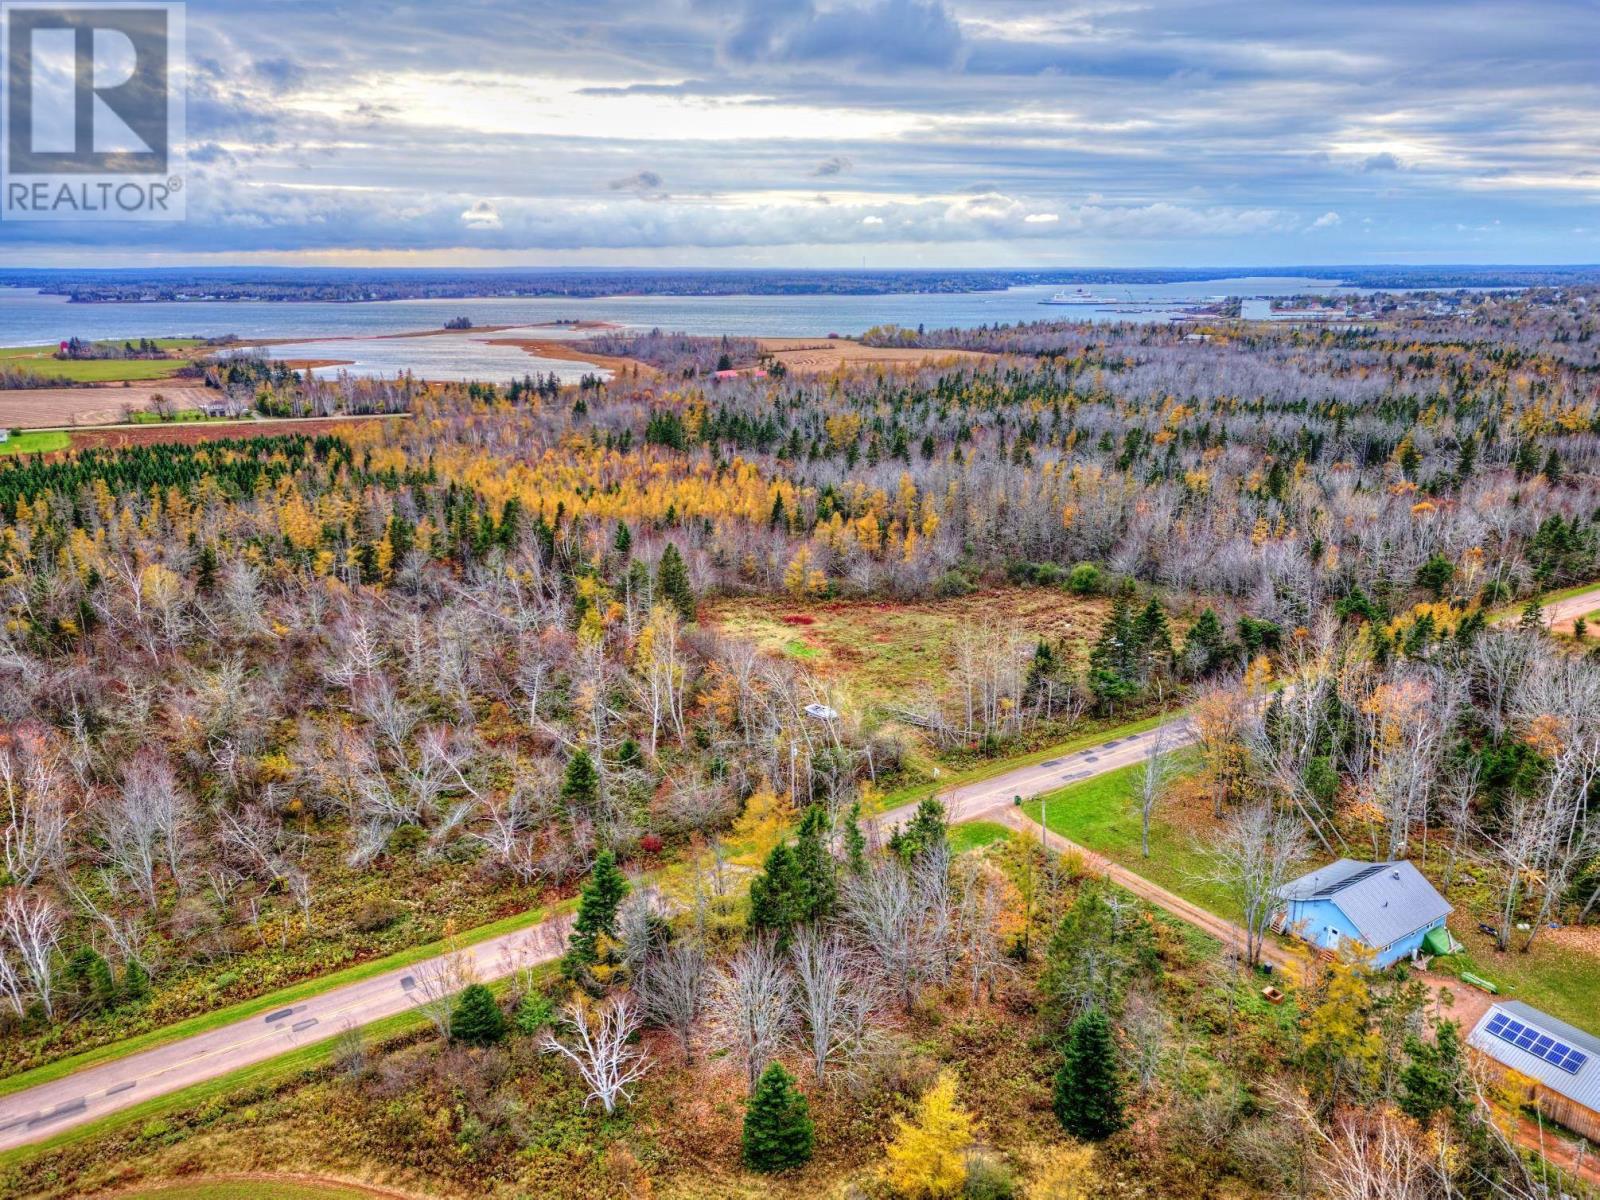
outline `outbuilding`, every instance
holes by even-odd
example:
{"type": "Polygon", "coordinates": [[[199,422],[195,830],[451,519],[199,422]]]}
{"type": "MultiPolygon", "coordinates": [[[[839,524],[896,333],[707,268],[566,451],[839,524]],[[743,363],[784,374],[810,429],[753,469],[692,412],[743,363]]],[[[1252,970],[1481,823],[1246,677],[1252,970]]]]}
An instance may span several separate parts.
{"type": "Polygon", "coordinates": [[[1546,1117],[1594,1141],[1600,1141],[1600,1038],[1517,1001],[1496,1000],[1473,1028],[1466,1039],[1473,1050],[1503,1069],[1531,1081],[1531,1094],[1527,1097],[1546,1117]]]}
{"type": "Polygon", "coordinates": [[[1290,882],[1278,892],[1280,904],[1272,923],[1275,930],[1294,935],[1332,956],[1351,943],[1370,953],[1374,967],[1383,968],[1417,952],[1444,952],[1450,944],[1445,922],[1453,908],[1409,861],[1373,863],[1343,858],[1290,882]]]}

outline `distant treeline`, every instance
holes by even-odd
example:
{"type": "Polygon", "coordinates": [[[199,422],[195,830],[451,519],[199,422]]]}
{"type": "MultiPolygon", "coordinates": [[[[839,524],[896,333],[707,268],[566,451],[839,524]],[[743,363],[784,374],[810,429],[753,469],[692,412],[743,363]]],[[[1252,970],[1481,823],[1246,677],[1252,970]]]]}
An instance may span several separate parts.
{"type": "Polygon", "coordinates": [[[35,288],[80,302],[182,299],[351,302],[372,300],[486,297],[550,297],[588,298],[625,295],[717,295],[962,293],[1028,285],[1137,285],[1262,276],[1299,276],[1337,280],[1346,285],[1372,289],[1559,286],[1600,282],[1600,268],[1572,266],[1399,266],[1369,267],[1305,265],[1268,268],[976,270],[551,270],[473,271],[381,269],[195,268],[96,270],[0,270],[0,285],[35,288]]]}

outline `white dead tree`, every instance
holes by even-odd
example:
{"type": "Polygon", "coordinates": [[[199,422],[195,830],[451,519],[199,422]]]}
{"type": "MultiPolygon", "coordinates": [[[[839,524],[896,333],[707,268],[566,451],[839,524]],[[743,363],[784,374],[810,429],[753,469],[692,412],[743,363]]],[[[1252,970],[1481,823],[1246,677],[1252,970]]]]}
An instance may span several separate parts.
{"type": "MultiPolygon", "coordinates": [[[[20,888],[9,888],[0,902],[0,955],[14,958],[33,995],[38,999],[48,1017],[53,1017],[54,981],[54,964],[61,931],[61,915],[56,905],[47,898],[20,888]]],[[[4,988],[15,1007],[18,994],[13,984],[4,988]]]]}
{"type": "Polygon", "coordinates": [[[797,1021],[794,981],[770,937],[762,936],[747,942],[714,976],[707,1004],[708,1030],[713,1043],[735,1055],[745,1068],[747,1087],[751,1093],[767,1065],[789,1040],[797,1021]]]}
{"type": "Polygon", "coordinates": [[[892,857],[875,862],[866,873],[847,879],[841,891],[843,915],[864,963],[906,1012],[912,1008],[928,984],[949,978],[951,925],[948,909],[947,856],[923,855],[925,860],[937,857],[937,862],[924,862],[908,868],[892,857]]]}
{"type": "Polygon", "coordinates": [[[469,954],[455,947],[444,954],[420,964],[413,973],[415,1006],[435,1028],[441,1038],[449,1038],[452,1014],[459,994],[468,985],[477,981],[477,974],[469,954]]]}
{"type": "Polygon", "coordinates": [[[103,803],[97,823],[106,859],[134,888],[149,909],[157,907],[156,871],[164,865],[181,891],[186,883],[184,868],[188,856],[192,816],[192,803],[181,789],[167,760],[144,752],[134,758],[125,771],[122,787],[103,803]]]}
{"type": "Polygon", "coordinates": [[[639,998],[642,1014],[649,1022],[670,1032],[678,1042],[687,1062],[692,1057],[693,1037],[705,1004],[710,972],[703,949],[692,941],[680,939],[663,950],[649,956],[635,978],[634,989],[639,998]]]}
{"type": "Polygon", "coordinates": [[[872,1030],[872,1016],[878,1000],[876,983],[854,963],[847,944],[837,932],[825,932],[810,925],[797,933],[789,950],[805,1024],[804,1039],[809,1049],[816,1080],[823,1081],[830,1066],[837,1066],[849,1072],[867,1044],[872,1030]]]}
{"type": "Polygon", "coordinates": [[[552,1031],[546,1033],[540,1044],[544,1052],[562,1055],[575,1065],[589,1089],[584,1106],[597,1099],[607,1114],[614,1113],[619,1101],[633,1102],[629,1087],[647,1074],[652,1064],[645,1050],[630,1044],[642,1021],[633,1001],[626,993],[603,1002],[595,1016],[581,1000],[569,1004],[564,1011],[564,1023],[570,1032],[565,1040],[552,1031]]]}
{"type": "Polygon", "coordinates": [[[976,1004],[986,988],[993,1000],[996,979],[1015,970],[1001,937],[1001,921],[1007,905],[1007,887],[1004,875],[991,863],[965,856],[951,868],[954,897],[951,935],[956,957],[964,966],[969,982],[971,1003],[976,1004]]]}
{"type": "Polygon", "coordinates": [[[1273,810],[1270,805],[1260,804],[1231,812],[1210,850],[1211,878],[1224,887],[1246,919],[1246,961],[1253,967],[1258,961],[1278,895],[1293,869],[1306,857],[1306,838],[1301,824],[1288,813],[1273,810]]]}
{"type": "Polygon", "coordinates": [[[33,883],[47,867],[59,866],[62,860],[67,819],[64,776],[56,760],[35,742],[0,749],[0,792],[4,793],[5,809],[0,815],[5,818],[0,864],[11,881],[24,887],[33,883]]]}

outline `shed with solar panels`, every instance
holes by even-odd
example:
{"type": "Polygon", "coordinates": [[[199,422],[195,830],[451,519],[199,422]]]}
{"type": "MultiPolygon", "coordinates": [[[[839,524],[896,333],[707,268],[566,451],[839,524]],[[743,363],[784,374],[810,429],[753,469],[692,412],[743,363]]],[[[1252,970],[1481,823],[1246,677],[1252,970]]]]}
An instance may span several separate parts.
{"type": "Polygon", "coordinates": [[[1498,1065],[1532,1081],[1531,1099],[1546,1117],[1590,1139],[1600,1141],[1600,1038],[1517,1001],[1496,1001],[1468,1034],[1468,1044],[1478,1053],[1498,1065]]]}

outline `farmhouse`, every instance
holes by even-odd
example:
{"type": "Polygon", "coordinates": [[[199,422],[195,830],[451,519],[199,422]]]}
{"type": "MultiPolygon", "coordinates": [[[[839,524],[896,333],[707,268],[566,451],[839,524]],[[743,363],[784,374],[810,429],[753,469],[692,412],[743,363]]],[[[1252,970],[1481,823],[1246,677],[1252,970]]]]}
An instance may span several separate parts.
{"type": "Polygon", "coordinates": [[[1281,904],[1273,919],[1273,928],[1299,937],[1331,955],[1350,943],[1367,950],[1375,967],[1384,968],[1417,951],[1442,953],[1449,949],[1449,936],[1443,925],[1452,908],[1411,863],[1403,861],[1376,863],[1342,859],[1290,882],[1277,893],[1281,904]]]}
{"type": "Polygon", "coordinates": [[[1468,1045],[1501,1068],[1531,1081],[1531,1093],[1528,1097],[1546,1117],[1593,1140],[1600,1140],[1600,1039],[1517,1001],[1496,1001],[1468,1034],[1468,1045]]]}

